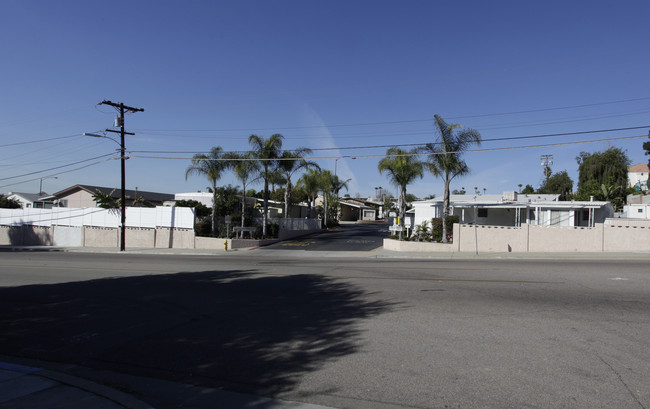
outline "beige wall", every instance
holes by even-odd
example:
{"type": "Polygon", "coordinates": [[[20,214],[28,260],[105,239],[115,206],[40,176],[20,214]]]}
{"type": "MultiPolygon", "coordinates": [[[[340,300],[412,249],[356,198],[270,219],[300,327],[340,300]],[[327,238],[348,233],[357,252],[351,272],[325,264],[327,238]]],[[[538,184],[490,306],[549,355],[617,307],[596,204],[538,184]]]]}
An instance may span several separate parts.
{"type": "Polygon", "coordinates": [[[92,198],[92,194],[87,192],[83,190],[79,190],[68,195],[60,197],[60,200],[66,200],[67,202],[65,207],[72,208],[97,207],[92,198]]]}
{"type": "Polygon", "coordinates": [[[154,248],[155,244],[156,234],[156,230],[149,228],[127,228],[125,236],[125,248],[154,248]]]}
{"type": "Polygon", "coordinates": [[[629,251],[640,252],[650,252],[650,227],[624,226],[604,226],[604,251],[615,252],[625,252],[629,251]]]}
{"type": "Polygon", "coordinates": [[[523,224],[521,228],[490,226],[454,225],[454,244],[446,245],[439,243],[400,242],[396,240],[384,239],[384,249],[398,251],[431,252],[447,251],[452,252],[487,252],[534,252],[538,253],[555,252],[650,252],[650,225],[640,226],[618,226],[606,225],[598,223],[594,228],[572,227],[552,227],[523,224]]]}
{"type": "Polygon", "coordinates": [[[188,229],[157,228],[155,231],[155,248],[195,248],[195,231],[188,229]]]}
{"type": "Polygon", "coordinates": [[[82,227],[84,231],[83,235],[84,239],[83,247],[118,247],[119,243],[119,229],[111,228],[95,227],[86,226],[82,227]]]}
{"type": "Polygon", "coordinates": [[[454,240],[458,241],[461,251],[476,251],[478,242],[478,252],[527,252],[527,243],[528,225],[522,224],[521,228],[499,226],[465,225],[454,224],[454,240]]]}
{"type": "Polygon", "coordinates": [[[596,224],[595,228],[575,227],[558,227],[536,226],[529,226],[529,252],[599,252],[603,251],[603,224],[596,224]]]}
{"type": "Polygon", "coordinates": [[[25,225],[23,226],[0,226],[0,245],[24,245],[28,246],[45,245],[53,245],[52,229],[50,227],[42,226],[35,226],[25,225]]]}

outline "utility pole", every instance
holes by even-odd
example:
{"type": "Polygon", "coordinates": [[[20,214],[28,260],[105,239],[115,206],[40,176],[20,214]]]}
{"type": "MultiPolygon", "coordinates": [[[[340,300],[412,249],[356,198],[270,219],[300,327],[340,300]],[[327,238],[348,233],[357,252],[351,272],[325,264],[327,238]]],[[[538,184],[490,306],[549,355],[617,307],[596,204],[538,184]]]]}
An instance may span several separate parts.
{"type": "Polygon", "coordinates": [[[125,135],[134,135],[134,133],[125,132],[125,124],[124,117],[125,111],[132,112],[141,112],[145,109],[127,106],[122,103],[116,103],[106,100],[104,100],[97,105],[110,105],[119,110],[120,115],[118,121],[119,121],[120,131],[106,129],[107,132],[120,133],[121,139],[120,138],[121,166],[121,224],[120,247],[120,251],[125,251],[126,207],[125,180],[125,135]]]}
{"type": "Polygon", "coordinates": [[[544,166],[544,173],[546,182],[548,182],[548,180],[551,174],[551,171],[550,166],[553,164],[552,159],[553,159],[553,155],[545,154],[547,155],[541,155],[541,161],[542,159],[541,165],[544,166]]]}

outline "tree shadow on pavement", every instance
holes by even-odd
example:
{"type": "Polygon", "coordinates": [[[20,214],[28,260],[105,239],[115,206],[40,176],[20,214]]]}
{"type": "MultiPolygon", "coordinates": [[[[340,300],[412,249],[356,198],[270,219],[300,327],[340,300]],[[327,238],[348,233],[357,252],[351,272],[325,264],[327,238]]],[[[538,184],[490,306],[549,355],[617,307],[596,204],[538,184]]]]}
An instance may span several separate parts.
{"type": "Polygon", "coordinates": [[[288,390],[300,380],[301,375],[317,369],[328,361],[335,360],[358,350],[363,335],[359,325],[363,320],[390,310],[395,305],[381,300],[350,283],[316,275],[269,276],[245,271],[207,271],[203,272],[102,279],[51,285],[34,285],[0,289],[0,347],[3,354],[51,361],[70,363],[88,367],[204,385],[269,396],[288,390]]]}

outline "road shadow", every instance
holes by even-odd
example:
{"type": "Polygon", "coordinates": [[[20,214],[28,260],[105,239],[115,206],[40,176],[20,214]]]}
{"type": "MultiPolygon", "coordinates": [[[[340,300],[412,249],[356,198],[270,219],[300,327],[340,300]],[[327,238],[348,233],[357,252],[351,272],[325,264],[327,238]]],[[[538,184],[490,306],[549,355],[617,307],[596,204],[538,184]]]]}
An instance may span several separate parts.
{"type": "Polygon", "coordinates": [[[0,288],[0,349],[7,355],[76,364],[88,367],[204,385],[269,396],[290,389],[302,376],[328,362],[358,351],[362,334],[360,324],[363,320],[388,311],[396,306],[378,299],[376,294],[367,294],[355,285],[316,275],[270,276],[244,271],[206,271],[202,272],[106,279],[60,284],[0,288]]]}

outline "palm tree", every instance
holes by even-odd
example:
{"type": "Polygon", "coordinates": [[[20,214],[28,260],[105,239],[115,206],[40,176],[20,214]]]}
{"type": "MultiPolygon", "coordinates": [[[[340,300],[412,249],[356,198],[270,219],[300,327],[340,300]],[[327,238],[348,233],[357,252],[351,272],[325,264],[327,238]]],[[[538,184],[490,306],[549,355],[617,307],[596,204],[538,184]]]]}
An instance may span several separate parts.
{"type": "Polygon", "coordinates": [[[266,236],[268,213],[269,187],[269,181],[272,173],[277,165],[277,161],[284,137],[280,134],[273,134],[267,140],[252,133],[248,140],[253,149],[253,156],[259,161],[261,170],[261,176],[264,181],[263,217],[263,236],[266,236]]]}
{"type": "Polygon", "coordinates": [[[315,201],[321,188],[320,189],[321,172],[317,169],[311,169],[304,173],[298,182],[298,184],[305,192],[308,198],[308,212],[310,218],[311,216],[312,207],[315,205],[315,201]]]}
{"type": "Polygon", "coordinates": [[[378,162],[378,169],[381,174],[386,173],[389,178],[390,182],[400,188],[400,206],[399,204],[400,219],[399,223],[400,227],[399,240],[403,240],[404,221],[406,206],[406,191],[407,185],[419,178],[423,178],[423,166],[416,156],[418,151],[414,150],[408,152],[396,147],[388,149],[385,157],[378,162]]]}
{"type": "Polygon", "coordinates": [[[338,213],[338,195],[341,189],[348,189],[348,183],[352,179],[348,179],[344,181],[340,179],[337,175],[333,175],[329,170],[320,171],[320,187],[323,193],[325,201],[324,221],[326,227],[328,226],[330,213],[334,219],[338,213]],[[330,212],[330,208],[335,209],[330,212]]]}
{"type": "Polygon", "coordinates": [[[212,223],[211,227],[213,236],[217,234],[216,208],[217,198],[217,188],[216,183],[221,178],[222,172],[226,169],[226,164],[223,160],[221,147],[217,146],[212,148],[209,154],[195,154],[192,159],[192,164],[187,168],[185,178],[187,179],[191,175],[203,175],[210,181],[211,185],[210,189],[213,194],[212,203],[212,223]]]}
{"type": "Polygon", "coordinates": [[[284,201],[284,214],[286,219],[288,217],[289,209],[290,197],[293,185],[292,184],[291,178],[293,174],[301,169],[321,169],[315,162],[305,160],[303,156],[312,153],[311,149],[305,148],[299,148],[294,151],[284,151],[280,161],[278,161],[278,168],[285,182],[284,201]]]}
{"type": "Polygon", "coordinates": [[[463,129],[459,124],[447,124],[441,116],[435,115],[434,123],[438,134],[438,142],[428,144],[421,150],[429,155],[425,165],[429,172],[437,177],[441,177],[444,181],[443,211],[442,226],[442,242],[448,242],[447,233],[446,218],[449,214],[449,208],[450,184],[452,179],[457,176],[469,174],[469,167],[461,158],[462,153],[473,144],[479,145],[481,141],[481,136],[479,132],[470,128],[463,129]]]}
{"type": "MultiPolygon", "coordinates": [[[[228,163],[229,167],[233,169],[233,172],[238,180],[242,183],[242,193],[241,228],[245,227],[246,195],[246,186],[259,178],[260,164],[254,158],[252,152],[247,152],[242,154],[234,153],[230,153],[223,156],[229,160],[228,163]]],[[[242,229],[241,234],[242,239],[244,233],[242,229]]]]}

